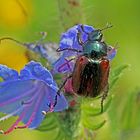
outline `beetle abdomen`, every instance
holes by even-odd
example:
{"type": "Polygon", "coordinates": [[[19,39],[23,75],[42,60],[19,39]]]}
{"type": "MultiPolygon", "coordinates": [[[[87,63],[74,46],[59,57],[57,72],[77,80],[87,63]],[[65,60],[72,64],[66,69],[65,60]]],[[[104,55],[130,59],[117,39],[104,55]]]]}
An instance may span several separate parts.
{"type": "Polygon", "coordinates": [[[81,77],[80,86],[78,92],[79,94],[84,93],[85,96],[95,97],[96,96],[99,94],[100,78],[101,76],[99,68],[99,63],[97,62],[92,61],[94,62],[88,62],[84,69],[83,70],[82,72],[81,70],[81,77]]]}
{"type": "Polygon", "coordinates": [[[75,67],[72,78],[72,82],[73,90],[79,95],[87,96],[91,97],[95,97],[99,95],[105,88],[107,85],[108,87],[108,83],[109,65],[109,61],[107,60],[94,60],[85,56],[82,56],[77,59],[75,67]]]}

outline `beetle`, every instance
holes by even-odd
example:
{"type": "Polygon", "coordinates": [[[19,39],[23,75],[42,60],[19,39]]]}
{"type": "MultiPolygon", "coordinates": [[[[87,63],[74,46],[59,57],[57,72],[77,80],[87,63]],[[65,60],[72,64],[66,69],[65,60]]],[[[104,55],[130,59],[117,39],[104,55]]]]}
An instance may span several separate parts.
{"type": "Polygon", "coordinates": [[[82,52],[82,54],[76,58],[76,60],[74,68],[72,74],[69,75],[64,82],[60,87],[60,88],[58,92],[59,95],[60,90],[64,87],[68,79],[71,78],[72,80],[72,86],[74,93],[81,96],[94,98],[95,97],[99,96],[102,98],[101,101],[101,112],[103,112],[103,102],[107,96],[108,91],[109,87],[108,80],[110,68],[110,62],[108,58],[108,54],[112,48],[103,41],[103,36],[102,31],[104,30],[112,27],[112,25],[108,25],[108,26],[102,29],[97,29],[89,33],[86,32],[83,25],[81,25],[81,28],[84,33],[88,35],[87,39],[88,40],[84,42],[82,39],[80,30],[78,30],[77,36],[77,40],[80,46],[81,45],[83,49],[83,51],[72,49],[66,48],[68,49],[60,50],[59,49],[56,51],[72,50],[70,51],[82,52]]]}

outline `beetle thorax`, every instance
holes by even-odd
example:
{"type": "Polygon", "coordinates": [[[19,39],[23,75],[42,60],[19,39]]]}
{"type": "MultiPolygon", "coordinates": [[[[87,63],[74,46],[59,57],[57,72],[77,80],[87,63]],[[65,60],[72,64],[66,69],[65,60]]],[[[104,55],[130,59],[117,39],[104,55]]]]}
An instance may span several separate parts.
{"type": "Polygon", "coordinates": [[[102,43],[104,42],[94,41],[88,41],[84,46],[84,54],[87,56],[91,58],[98,59],[99,59],[107,55],[107,48],[106,44],[102,43]]]}

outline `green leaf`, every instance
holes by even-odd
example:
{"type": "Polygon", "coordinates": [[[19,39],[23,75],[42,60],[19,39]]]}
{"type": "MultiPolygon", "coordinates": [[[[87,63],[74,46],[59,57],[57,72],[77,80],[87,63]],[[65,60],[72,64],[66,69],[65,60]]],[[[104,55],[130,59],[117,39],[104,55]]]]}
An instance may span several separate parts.
{"type": "Polygon", "coordinates": [[[125,129],[133,129],[139,127],[140,121],[140,109],[139,111],[140,103],[140,90],[139,88],[134,91],[127,94],[127,99],[124,103],[124,107],[122,111],[124,113],[121,117],[121,119],[123,123],[122,122],[122,127],[125,129]]]}
{"type": "Polygon", "coordinates": [[[124,64],[116,68],[111,72],[110,77],[110,89],[112,89],[120,77],[123,73],[123,71],[129,67],[131,66],[127,64],[124,64]]]}
{"type": "Polygon", "coordinates": [[[57,123],[56,122],[53,114],[47,114],[45,118],[41,124],[37,129],[37,130],[42,131],[49,131],[57,128],[57,123]]]}
{"type": "Polygon", "coordinates": [[[57,140],[63,140],[64,139],[64,135],[59,131],[57,134],[56,138],[54,139],[57,140]]]}
{"type": "Polygon", "coordinates": [[[104,105],[104,108],[103,113],[107,111],[107,110],[111,104],[112,100],[112,97],[110,96],[108,96],[104,105]]]}
{"type": "Polygon", "coordinates": [[[88,121],[90,120],[86,121],[85,120],[84,125],[85,127],[95,131],[96,130],[100,129],[103,125],[104,127],[104,125],[106,122],[106,120],[103,121],[99,123],[95,124],[96,123],[90,123],[93,121],[88,121]]]}

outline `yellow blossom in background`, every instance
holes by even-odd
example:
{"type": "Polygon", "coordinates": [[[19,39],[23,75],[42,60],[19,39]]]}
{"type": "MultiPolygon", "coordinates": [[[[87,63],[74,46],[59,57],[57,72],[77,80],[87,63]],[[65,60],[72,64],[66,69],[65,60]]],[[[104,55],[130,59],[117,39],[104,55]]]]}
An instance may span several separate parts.
{"type": "Polygon", "coordinates": [[[0,45],[0,64],[4,64],[10,67],[11,68],[15,69],[19,71],[21,70],[28,61],[27,57],[26,56],[26,51],[23,47],[15,45],[15,43],[11,43],[10,41],[2,41],[0,45]]]}
{"type": "Polygon", "coordinates": [[[29,15],[31,7],[29,9],[30,4],[26,2],[28,1],[26,0],[1,0],[0,3],[0,24],[2,24],[8,27],[12,27],[10,26],[16,27],[26,25],[26,24],[28,20],[29,15]]]}

